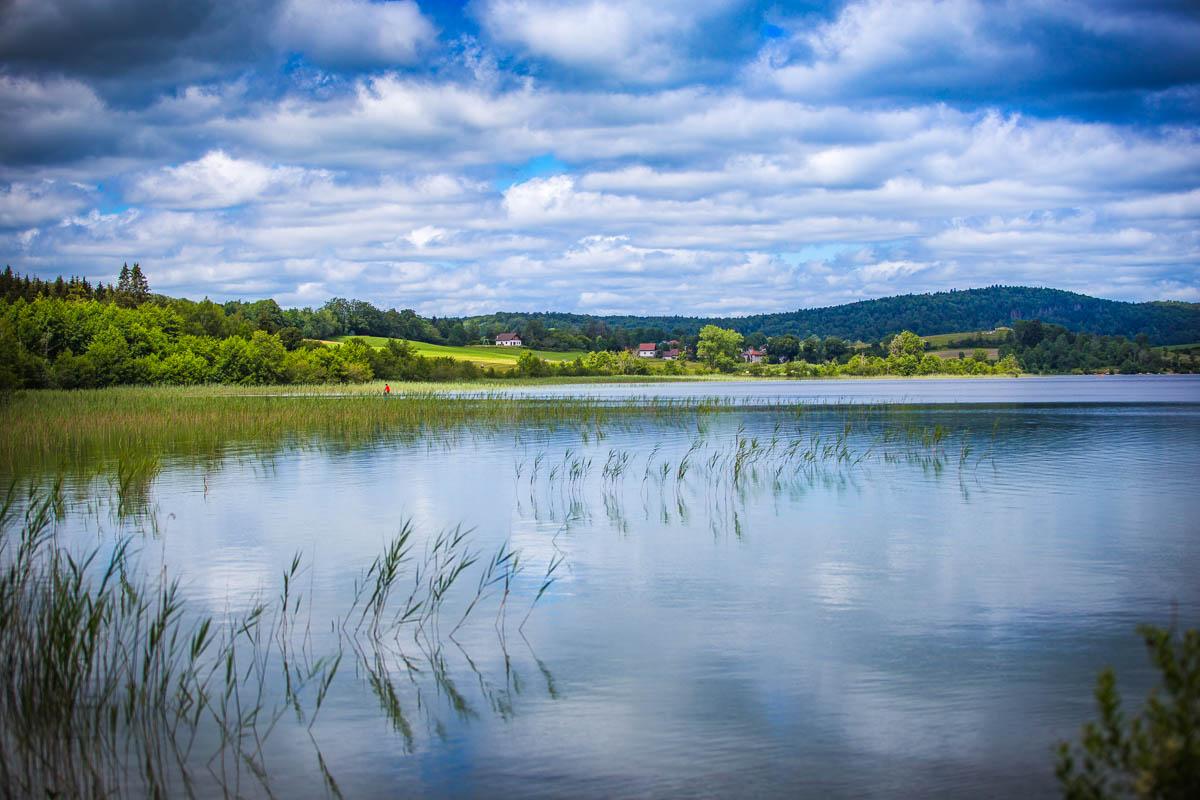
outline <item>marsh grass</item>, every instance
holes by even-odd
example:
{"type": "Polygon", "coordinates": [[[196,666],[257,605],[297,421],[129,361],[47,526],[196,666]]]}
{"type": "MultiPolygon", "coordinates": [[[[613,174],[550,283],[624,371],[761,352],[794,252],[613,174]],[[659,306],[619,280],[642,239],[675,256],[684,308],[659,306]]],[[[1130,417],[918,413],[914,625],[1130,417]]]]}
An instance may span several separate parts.
{"type": "MultiPolygon", "coordinates": [[[[105,549],[76,554],[57,544],[54,524],[68,512],[62,475],[80,476],[71,484],[98,517],[107,491],[114,519],[155,525],[154,483],[160,473],[184,464],[196,467],[205,482],[231,458],[268,472],[279,453],[313,447],[338,453],[395,443],[450,451],[471,437],[513,437],[526,451],[513,465],[515,487],[528,497],[533,514],[569,523],[586,517],[597,494],[614,527],[628,534],[627,500],[636,495],[647,519],[687,521],[690,505],[702,504],[714,531],[745,536],[747,506],[767,494],[852,485],[874,467],[906,462],[938,474],[957,463],[960,482],[985,460],[994,464],[1003,430],[997,420],[983,454],[976,456],[969,432],[900,406],[739,405],[717,400],[542,400],[412,393],[401,397],[231,394],[219,397],[195,390],[123,389],[94,392],[42,392],[20,396],[0,410],[0,472],[42,493],[9,492],[0,515],[0,659],[7,681],[0,703],[0,779],[8,796],[269,794],[272,772],[265,741],[283,723],[307,731],[326,792],[341,792],[317,742],[314,724],[341,684],[344,655],[410,752],[422,718],[435,736],[442,729],[422,681],[457,715],[469,719],[483,708],[510,715],[522,682],[508,660],[506,629],[521,630],[559,579],[568,557],[557,545],[545,568],[531,564],[506,542],[483,554],[469,529],[449,528],[425,538],[405,523],[354,583],[351,606],[328,622],[332,637],[318,655],[300,583],[300,554],[283,570],[279,595],[223,617],[199,617],[189,610],[174,579],[139,562],[133,538],[119,538],[105,549]],[[479,618],[490,619],[504,655],[504,681],[487,678],[454,637],[479,618]],[[449,667],[457,647],[486,704],[478,707],[449,667]],[[619,430],[641,446],[606,446],[619,430]],[[553,452],[537,443],[564,439],[580,442],[553,452]]],[[[549,672],[537,662],[551,693],[549,672]]]]}
{"type": "Polygon", "coordinates": [[[325,447],[354,447],[388,438],[422,441],[457,432],[482,433],[515,427],[552,429],[567,426],[601,437],[600,430],[641,420],[682,422],[703,414],[729,409],[734,405],[718,399],[678,400],[521,399],[485,393],[458,396],[414,391],[386,399],[376,394],[352,393],[340,396],[294,391],[269,395],[233,391],[234,386],[208,390],[159,388],[22,392],[0,408],[0,474],[78,472],[107,459],[120,461],[130,488],[136,490],[136,479],[152,470],[153,464],[138,462],[151,457],[219,460],[232,446],[247,446],[257,453],[318,439],[325,447]]]}
{"type": "MultiPolygon", "coordinates": [[[[271,600],[255,599],[244,612],[217,617],[197,615],[188,609],[177,579],[141,563],[130,538],[119,538],[108,548],[76,553],[57,543],[55,525],[62,513],[60,485],[47,491],[20,496],[12,487],[0,505],[0,668],[6,679],[0,698],[0,795],[57,797],[270,795],[273,765],[267,758],[269,736],[282,724],[296,725],[312,740],[314,760],[330,795],[341,793],[312,731],[332,692],[347,646],[393,724],[411,748],[413,733],[405,719],[384,653],[400,653],[405,670],[427,671],[458,714],[469,708],[447,671],[439,619],[448,598],[477,562],[469,531],[457,527],[431,536],[423,554],[413,554],[413,526],[407,522],[365,571],[348,610],[330,623],[336,634],[326,653],[318,655],[313,645],[311,611],[300,588],[304,562],[299,552],[282,572],[279,594],[271,600]],[[404,654],[397,631],[411,625],[422,667],[404,654]],[[410,581],[408,596],[395,590],[403,580],[410,581]]],[[[485,566],[454,632],[499,588],[498,625],[520,571],[520,555],[505,544],[485,566]]],[[[561,558],[529,592],[532,598],[522,624],[551,585],[561,558]]]]}

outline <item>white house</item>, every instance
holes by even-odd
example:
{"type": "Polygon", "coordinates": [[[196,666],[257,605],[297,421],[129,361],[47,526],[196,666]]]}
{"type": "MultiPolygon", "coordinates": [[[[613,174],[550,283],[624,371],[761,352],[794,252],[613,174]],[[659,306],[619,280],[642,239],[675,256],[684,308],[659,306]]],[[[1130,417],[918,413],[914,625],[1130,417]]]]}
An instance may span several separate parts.
{"type": "Polygon", "coordinates": [[[638,347],[638,356],[644,358],[654,358],[657,354],[657,345],[654,343],[641,343],[638,347]]]}
{"type": "Polygon", "coordinates": [[[766,355],[766,351],[753,348],[749,348],[743,352],[742,356],[744,361],[751,363],[761,363],[764,359],[766,355]]]}
{"type": "Polygon", "coordinates": [[[522,346],[522,340],[518,334],[514,332],[504,332],[496,335],[494,343],[498,346],[522,346]]]}

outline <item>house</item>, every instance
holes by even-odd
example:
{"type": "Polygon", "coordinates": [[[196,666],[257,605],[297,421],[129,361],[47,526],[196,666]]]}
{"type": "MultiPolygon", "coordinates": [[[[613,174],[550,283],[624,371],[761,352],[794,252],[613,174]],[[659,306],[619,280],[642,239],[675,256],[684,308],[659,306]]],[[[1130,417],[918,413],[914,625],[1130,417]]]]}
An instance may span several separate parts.
{"type": "Polygon", "coordinates": [[[641,343],[638,347],[637,356],[644,358],[653,358],[657,356],[657,344],[653,343],[641,343]]]}
{"type": "Polygon", "coordinates": [[[679,348],[676,347],[663,351],[661,358],[665,360],[679,360],[681,352],[679,348]]]}
{"type": "Polygon", "coordinates": [[[743,360],[750,363],[761,363],[767,355],[765,351],[753,348],[749,348],[742,353],[743,360]]]}
{"type": "Polygon", "coordinates": [[[518,347],[522,346],[522,340],[519,334],[512,332],[504,332],[496,335],[494,343],[498,346],[514,346],[518,347]]]}

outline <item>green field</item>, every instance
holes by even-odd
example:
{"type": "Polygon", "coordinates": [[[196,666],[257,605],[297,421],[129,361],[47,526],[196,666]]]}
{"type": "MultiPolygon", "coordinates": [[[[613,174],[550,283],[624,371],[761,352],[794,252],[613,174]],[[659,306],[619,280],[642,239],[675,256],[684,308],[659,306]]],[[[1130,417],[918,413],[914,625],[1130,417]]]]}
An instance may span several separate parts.
{"type": "MultiPolygon", "coordinates": [[[[449,357],[457,360],[472,361],[482,366],[505,367],[514,366],[522,353],[530,352],[539,357],[552,362],[572,361],[585,355],[585,351],[553,351],[537,350],[521,347],[473,346],[446,346],[408,340],[396,340],[407,341],[416,354],[428,357],[449,357]]],[[[373,347],[383,347],[389,339],[383,337],[364,336],[352,338],[361,338],[373,347]]],[[[333,341],[339,343],[353,337],[342,336],[333,341]]]]}
{"type": "Polygon", "coordinates": [[[987,353],[987,358],[994,361],[999,358],[999,348],[985,348],[963,347],[961,348],[948,348],[929,351],[929,354],[945,359],[951,359],[958,358],[959,353],[964,353],[968,358],[972,356],[976,349],[982,349],[987,353]]]}
{"type": "Polygon", "coordinates": [[[925,336],[921,337],[934,348],[947,347],[953,342],[976,339],[992,342],[1001,342],[1012,329],[1007,327],[999,327],[994,332],[980,331],[957,332],[925,336]]]}

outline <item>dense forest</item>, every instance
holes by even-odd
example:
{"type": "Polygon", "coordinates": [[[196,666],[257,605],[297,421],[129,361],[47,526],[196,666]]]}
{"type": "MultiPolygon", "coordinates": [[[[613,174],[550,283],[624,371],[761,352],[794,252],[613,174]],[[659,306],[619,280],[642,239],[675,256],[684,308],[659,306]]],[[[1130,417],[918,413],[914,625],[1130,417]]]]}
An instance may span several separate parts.
{"type": "Polygon", "coordinates": [[[835,336],[853,341],[873,342],[906,329],[924,335],[992,329],[999,326],[1011,326],[1015,321],[1035,319],[1091,334],[1132,337],[1144,334],[1153,345],[1200,342],[1200,304],[1176,302],[1129,303],[1102,299],[1055,289],[1024,287],[994,286],[986,288],[889,297],[821,308],[729,318],[612,316],[593,316],[569,314],[498,314],[470,318],[465,322],[511,330],[536,321],[545,329],[659,329],[679,337],[694,335],[707,323],[734,329],[745,335],[835,336]]]}
{"type": "MultiPolygon", "coordinates": [[[[617,351],[642,343],[678,339],[692,346],[702,326],[710,324],[739,331],[750,345],[761,347],[769,337],[789,335],[802,339],[812,336],[840,338],[852,342],[877,342],[906,329],[923,335],[984,330],[1035,319],[1075,331],[1104,336],[1145,337],[1152,346],[1200,343],[1200,304],[1173,302],[1123,303],[1052,289],[995,286],[988,288],[883,298],[824,308],[733,318],[598,316],[556,313],[503,313],[470,317],[422,317],[410,309],[380,309],[368,301],[333,298],[319,308],[282,309],[273,299],[215,304],[229,317],[246,320],[259,329],[288,336],[319,340],[350,335],[379,336],[450,345],[478,344],[504,331],[518,331],[528,346],[551,350],[617,351]]],[[[127,303],[117,285],[92,285],[80,278],[50,281],[15,274],[9,268],[0,274],[0,298],[70,297],[127,303]]]]}
{"type": "Polygon", "coordinates": [[[968,338],[958,359],[943,360],[929,353],[930,346],[912,332],[890,333],[867,343],[840,337],[749,334],[713,325],[682,338],[685,351],[699,358],[691,363],[640,359],[627,350],[638,341],[662,342],[673,332],[662,328],[584,328],[580,333],[562,334],[531,321],[519,329],[537,344],[570,341],[588,354],[572,362],[550,363],[525,350],[512,372],[485,370],[468,361],[420,356],[400,340],[378,349],[353,336],[360,334],[439,342],[478,341],[503,323],[423,318],[410,311],[381,311],[365,301],[331,300],[319,309],[283,309],[273,300],[219,303],[153,295],[146,276],[137,265],[124,267],[114,284],[93,284],[78,278],[43,281],[6,271],[0,275],[0,389],[52,387],[79,388],[126,384],[281,383],[360,382],[377,378],[392,380],[463,380],[500,375],[557,376],[748,371],[752,374],[797,377],[850,375],[979,374],[1093,372],[1195,372],[1199,358],[1186,351],[1153,346],[1147,333],[1128,338],[1079,332],[1040,320],[1017,320],[1000,341],[978,342],[1000,346],[995,358],[968,338]],[[766,363],[744,364],[741,353],[744,347],[764,348],[766,363]],[[351,336],[339,346],[323,342],[336,336],[351,336]],[[719,357],[707,355],[720,340],[719,357]]]}

